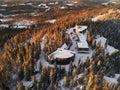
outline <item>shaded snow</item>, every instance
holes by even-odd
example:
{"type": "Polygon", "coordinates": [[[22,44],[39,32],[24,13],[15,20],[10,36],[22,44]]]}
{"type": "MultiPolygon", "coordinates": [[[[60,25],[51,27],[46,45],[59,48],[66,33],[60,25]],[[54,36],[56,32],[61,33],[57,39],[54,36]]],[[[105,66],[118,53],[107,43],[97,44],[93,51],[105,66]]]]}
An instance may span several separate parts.
{"type": "Polygon", "coordinates": [[[40,60],[38,60],[37,63],[34,68],[35,68],[35,71],[39,71],[40,64],[40,60]]]}
{"type": "Polygon", "coordinates": [[[7,9],[0,9],[0,11],[5,11],[7,9]]]}
{"type": "Polygon", "coordinates": [[[28,87],[32,87],[33,86],[32,81],[23,81],[23,85],[28,87]]]}
{"type": "Polygon", "coordinates": [[[116,79],[105,76],[104,77],[104,78],[107,82],[112,83],[118,84],[118,81],[116,79]]]}
{"type": "Polygon", "coordinates": [[[78,79],[82,77],[83,75],[83,73],[82,73],[78,75],[78,79]]]}
{"type": "Polygon", "coordinates": [[[101,46],[104,47],[106,43],[106,41],[107,39],[103,37],[98,37],[100,38],[96,39],[96,43],[97,45],[100,41],[101,42],[101,46]]]}
{"type": "MultiPolygon", "coordinates": [[[[41,63],[43,67],[43,68],[47,66],[54,67],[54,65],[52,65],[47,62],[45,58],[45,52],[43,51],[44,47],[44,45],[45,45],[47,41],[46,38],[47,34],[45,34],[42,39],[41,46],[41,51],[42,49],[40,56],[40,57],[37,63],[40,63],[41,61],[41,63]]],[[[39,66],[40,65],[36,66],[39,67],[39,66]]]]}
{"type": "Polygon", "coordinates": [[[35,75],[36,80],[39,82],[40,80],[40,74],[39,73],[35,75]]]}
{"type": "Polygon", "coordinates": [[[115,77],[110,77],[104,76],[104,78],[109,84],[114,83],[116,86],[118,83],[117,79],[120,77],[120,74],[115,74],[115,77]]]}
{"type": "Polygon", "coordinates": [[[66,43],[64,43],[61,48],[62,49],[68,49],[68,45],[67,47],[66,43]]]}
{"type": "MultiPolygon", "coordinates": [[[[108,54],[110,55],[114,53],[119,51],[120,50],[116,49],[113,47],[109,45],[107,45],[106,52],[106,53],[110,53],[108,54]]],[[[101,46],[104,47],[106,43],[107,39],[103,37],[98,38],[96,39],[96,43],[97,45],[100,41],[101,42],[101,46]]]]}
{"type": "Polygon", "coordinates": [[[14,74],[12,77],[13,80],[16,80],[18,78],[17,74],[14,74]]]}
{"type": "Polygon", "coordinates": [[[42,50],[40,56],[39,60],[41,63],[43,67],[43,68],[47,66],[54,67],[54,65],[47,62],[45,58],[45,54],[42,50]]]}
{"type": "Polygon", "coordinates": [[[114,53],[119,51],[120,50],[116,49],[113,47],[109,45],[107,47],[107,52],[109,52],[109,56],[110,55],[114,53]]]}
{"type": "Polygon", "coordinates": [[[4,15],[0,13],[0,17],[3,17],[4,15]]]}

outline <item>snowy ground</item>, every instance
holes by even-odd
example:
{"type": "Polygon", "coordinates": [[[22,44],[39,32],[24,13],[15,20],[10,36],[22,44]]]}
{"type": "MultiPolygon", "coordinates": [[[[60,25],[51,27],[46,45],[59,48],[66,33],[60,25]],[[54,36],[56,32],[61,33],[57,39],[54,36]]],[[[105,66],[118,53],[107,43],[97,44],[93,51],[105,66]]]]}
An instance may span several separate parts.
{"type": "MultiPolygon", "coordinates": [[[[108,54],[110,55],[119,51],[120,50],[116,49],[113,47],[109,45],[107,45],[106,52],[106,53],[110,53],[108,54]]],[[[101,46],[104,47],[106,43],[106,41],[107,39],[103,37],[100,37],[96,39],[96,43],[97,45],[100,41],[101,42],[101,46]]]]}
{"type": "Polygon", "coordinates": [[[56,20],[57,19],[52,19],[45,21],[48,22],[52,24],[54,24],[56,20]]]}
{"type": "Polygon", "coordinates": [[[117,81],[120,76],[120,74],[115,74],[115,77],[110,77],[104,76],[104,78],[109,84],[110,86],[111,83],[115,83],[116,86],[118,83],[118,81],[117,81]]]}

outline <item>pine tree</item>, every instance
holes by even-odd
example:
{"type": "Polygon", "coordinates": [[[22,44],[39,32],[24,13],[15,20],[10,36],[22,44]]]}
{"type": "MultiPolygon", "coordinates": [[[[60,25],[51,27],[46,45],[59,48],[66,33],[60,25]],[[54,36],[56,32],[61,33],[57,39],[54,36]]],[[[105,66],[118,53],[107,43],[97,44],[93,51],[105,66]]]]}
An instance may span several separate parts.
{"type": "Polygon", "coordinates": [[[64,76],[64,80],[63,80],[64,82],[64,86],[67,87],[68,87],[69,83],[68,81],[68,77],[66,76],[64,76]]]}
{"type": "Polygon", "coordinates": [[[23,86],[22,82],[18,82],[17,85],[18,85],[18,89],[16,90],[24,90],[24,86],[23,86]]]}
{"type": "Polygon", "coordinates": [[[120,86],[118,86],[117,90],[120,90],[120,86]]]}
{"type": "Polygon", "coordinates": [[[24,72],[22,66],[21,66],[19,67],[18,68],[18,80],[21,81],[24,77],[24,72]]]}

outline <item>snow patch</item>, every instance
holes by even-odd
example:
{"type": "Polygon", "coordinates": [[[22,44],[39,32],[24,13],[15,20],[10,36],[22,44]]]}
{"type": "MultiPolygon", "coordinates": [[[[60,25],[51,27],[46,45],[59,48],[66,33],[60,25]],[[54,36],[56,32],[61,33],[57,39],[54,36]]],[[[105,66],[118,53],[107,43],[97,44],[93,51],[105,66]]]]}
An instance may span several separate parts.
{"type": "Polygon", "coordinates": [[[65,5],[69,6],[74,6],[74,4],[72,3],[69,3],[65,5]]]}
{"type": "Polygon", "coordinates": [[[59,4],[59,2],[50,2],[49,5],[55,5],[59,4]]]}
{"type": "Polygon", "coordinates": [[[100,38],[96,39],[96,43],[97,45],[100,41],[101,42],[101,46],[104,47],[106,43],[107,39],[103,37],[98,37],[100,38]]]}
{"type": "Polygon", "coordinates": [[[32,5],[32,3],[27,3],[27,5],[32,5]]]}
{"type": "Polygon", "coordinates": [[[52,8],[48,7],[45,11],[46,12],[50,10],[52,8]]]}
{"type": "Polygon", "coordinates": [[[1,22],[3,23],[14,20],[11,18],[2,18],[4,19],[0,19],[1,22]]]}
{"type": "Polygon", "coordinates": [[[84,74],[82,73],[78,75],[78,79],[82,77],[84,74]]]}
{"type": "Polygon", "coordinates": [[[0,24],[0,28],[8,28],[10,26],[7,24],[0,24]]]}
{"type": "Polygon", "coordinates": [[[46,4],[42,3],[38,5],[38,7],[43,8],[48,8],[48,6],[46,4]]]}
{"type": "Polygon", "coordinates": [[[57,19],[53,19],[45,21],[48,22],[52,24],[54,24],[56,20],[57,19]]]}
{"type": "Polygon", "coordinates": [[[14,22],[13,25],[22,26],[28,26],[33,24],[34,22],[35,21],[27,20],[22,20],[20,21],[14,22]]]}
{"type": "Polygon", "coordinates": [[[32,87],[33,86],[32,81],[23,81],[23,85],[27,87],[32,87]]]}
{"type": "Polygon", "coordinates": [[[67,47],[66,43],[64,43],[61,48],[62,49],[68,49],[68,45],[67,47]]]}
{"type": "Polygon", "coordinates": [[[103,3],[100,5],[106,6],[113,5],[117,4],[117,2],[111,1],[103,3]]]}
{"type": "Polygon", "coordinates": [[[60,7],[60,9],[67,9],[65,8],[67,7],[64,6],[60,7]]]}
{"type": "MultiPolygon", "coordinates": [[[[116,49],[113,47],[109,45],[107,45],[106,52],[106,53],[110,53],[108,54],[110,55],[119,51],[120,50],[116,49]]],[[[101,42],[101,46],[104,47],[106,43],[107,39],[103,37],[99,37],[101,38],[96,39],[96,43],[97,45],[100,41],[101,42]]]]}
{"type": "Polygon", "coordinates": [[[6,4],[4,4],[0,6],[6,7],[9,5],[6,4]]]}
{"type": "Polygon", "coordinates": [[[119,52],[119,50],[114,48],[115,47],[113,47],[109,45],[107,47],[107,51],[109,54],[110,55],[114,53],[119,52]]]}
{"type": "Polygon", "coordinates": [[[115,77],[110,77],[104,76],[104,78],[109,84],[114,83],[116,86],[118,83],[118,81],[117,81],[120,76],[120,74],[115,74],[115,77]]]}
{"type": "Polygon", "coordinates": [[[0,9],[0,11],[5,11],[7,9],[0,9]]]}

